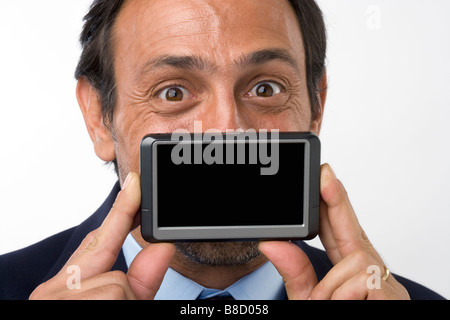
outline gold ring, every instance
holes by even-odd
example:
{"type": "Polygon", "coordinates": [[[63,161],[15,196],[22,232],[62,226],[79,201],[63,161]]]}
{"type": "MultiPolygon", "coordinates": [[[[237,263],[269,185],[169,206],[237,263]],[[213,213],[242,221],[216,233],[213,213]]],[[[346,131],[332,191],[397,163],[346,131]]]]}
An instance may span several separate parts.
{"type": "Polygon", "coordinates": [[[390,275],[390,273],[389,269],[385,266],[384,267],[385,271],[383,275],[382,280],[386,281],[390,275]]]}

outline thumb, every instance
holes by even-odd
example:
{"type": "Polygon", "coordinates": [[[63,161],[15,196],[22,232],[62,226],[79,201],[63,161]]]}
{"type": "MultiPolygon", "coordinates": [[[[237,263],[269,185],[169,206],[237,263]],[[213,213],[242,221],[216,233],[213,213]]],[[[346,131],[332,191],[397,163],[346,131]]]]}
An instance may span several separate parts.
{"type": "Polygon", "coordinates": [[[279,272],[283,279],[288,297],[291,300],[305,300],[309,298],[310,294],[317,284],[317,278],[313,267],[307,255],[297,246],[291,242],[281,241],[268,241],[259,243],[259,250],[269,259],[279,272]]]}
{"type": "Polygon", "coordinates": [[[159,289],[165,274],[166,273],[175,251],[175,245],[168,243],[157,243],[148,245],[140,251],[131,264],[127,274],[128,280],[132,290],[138,300],[149,300],[153,299],[159,289]]]}

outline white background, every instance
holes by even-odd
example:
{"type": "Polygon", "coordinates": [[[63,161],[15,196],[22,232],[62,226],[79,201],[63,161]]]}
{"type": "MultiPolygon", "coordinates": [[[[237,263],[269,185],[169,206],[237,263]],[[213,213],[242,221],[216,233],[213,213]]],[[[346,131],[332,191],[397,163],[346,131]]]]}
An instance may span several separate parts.
{"type": "MultiPolygon", "coordinates": [[[[450,0],[338,0],[319,0],[325,14],[329,36],[328,68],[329,92],[322,132],[323,162],[329,162],[345,186],[362,225],[374,245],[392,271],[419,282],[450,298],[450,149],[450,36],[450,0]]],[[[10,1],[0,0],[0,254],[21,248],[80,223],[97,209],[109,192],[116,179],[112,169],[96,158],[75,98],[75,82],[73,75],[80,52],[78,37],[90,0],[74,0],[10,1]]],[[[315,239],[312,244],[321,246],[315,239]]]]}

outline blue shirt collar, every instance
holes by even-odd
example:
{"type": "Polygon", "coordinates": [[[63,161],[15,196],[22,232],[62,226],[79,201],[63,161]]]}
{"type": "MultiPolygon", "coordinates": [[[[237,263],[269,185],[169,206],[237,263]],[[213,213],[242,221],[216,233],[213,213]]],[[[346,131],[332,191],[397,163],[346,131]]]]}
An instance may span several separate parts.
{"type": "MultiPolygon", "coordinates": [[[[285,288],[281,277],[274,266],[269,261],[256,270],[242,278],[224,290],[206,288],[187,278],[169,267],[160,288],[155,297],[158,300],[188,300],[203,299],[228,293],[236,300],[281,300],[286,298],[285,288]]],[[[134,239],[129,233],[122,248],[128,268],[132,261],[141,249],[140,245],[134,239]]]]}

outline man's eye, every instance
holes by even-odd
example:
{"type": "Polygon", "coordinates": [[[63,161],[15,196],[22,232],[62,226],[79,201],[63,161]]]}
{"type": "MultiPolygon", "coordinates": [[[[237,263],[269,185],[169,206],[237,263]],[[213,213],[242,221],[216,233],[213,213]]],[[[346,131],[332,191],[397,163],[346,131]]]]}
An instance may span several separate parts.
{"type": "Polygon", "coordinates": [[[271,97],[275,95],[280,93],[282,89],[281,86],[276,83],[272,82],[262,82],[264,83],[260,83],[254,87],[252,89],[249,93],[250,96],[257,97],[271,97]]]}
{"type": "Polygon", "coordinates": [[[170,102],[177,102],[182,101],[187,97],[189,96],[189,91],[182,87],[177,86],[179,87],[170,87],[162,90],[158,96],[160,98],[164,100],[166,100],[170,102]]]}

